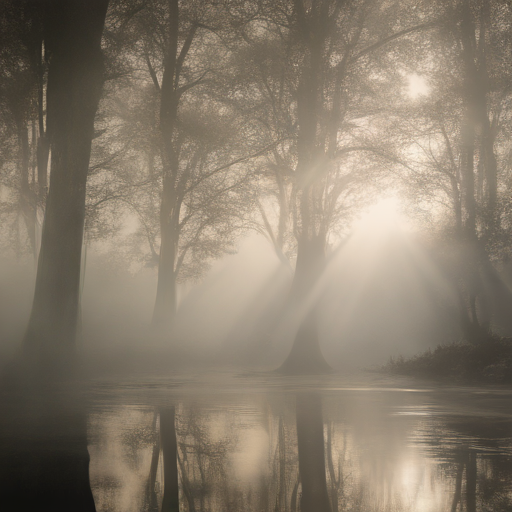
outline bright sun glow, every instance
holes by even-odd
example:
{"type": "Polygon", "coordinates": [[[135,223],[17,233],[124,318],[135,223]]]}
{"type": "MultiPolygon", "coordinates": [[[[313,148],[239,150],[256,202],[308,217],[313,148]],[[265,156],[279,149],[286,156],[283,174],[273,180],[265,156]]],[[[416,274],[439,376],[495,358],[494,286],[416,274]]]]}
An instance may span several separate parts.
{"type": "Polygon", "coordinates": [[[369,207],[367,211],[361,216],[359,220],[354,223],[354,232],[362,232],[376,234],[407,228],[407,220],[400,212],[400,202],[397,197],[392,196],[381,199],[373,205],[369,207]]]}
{"type": "Polygon", "coordinates": [[[408,89],[407,94],[411,99],[415,99],[420,96],[424,96],[429,95],[430,89],[424,77],[414,73],[408,76],[408,89]]]}

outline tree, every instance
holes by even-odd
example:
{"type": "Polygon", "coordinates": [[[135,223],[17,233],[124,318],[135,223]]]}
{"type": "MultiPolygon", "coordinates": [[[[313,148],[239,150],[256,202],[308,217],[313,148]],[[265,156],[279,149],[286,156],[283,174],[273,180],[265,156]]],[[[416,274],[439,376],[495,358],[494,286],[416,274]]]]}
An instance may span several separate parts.
{"type": "Polygon", "coordinates": [[[397,6],[363,1],[349,4],[327,0],[310,4],[298,0],[293,3],[293,11],[285,3],[278,12],[286,19],[279,22],[287,27],[294,49],[292,58],[295,86],[294,97],[297,132],[294,144],[294,203],[291,208],[294,213],[294,229],[297,239],[297,258],[292,292],[302,319],[290,354],[280,369],[285,372],[316,372],[329,370],[319,348],[317,318],[318,299],[312,292],[325,264],[325,252],[328,235],[332,227],[339,200],[348,183],[353,180],[346,159],[355,153],[383,155],[363,134],[368,133],[374,113],[379,112],[378,93],[388,78],[398,79],[398,69],[388,65],[395,62],[395,55],[388,49],[409,34],[432,28],[435,24],[404,8],[397,24],[397,6]]]}
{"type": "MultiPolygon", "coordinates": [[[[233,109],[227,108],[212,91],[220,89],[211,63],[222,61],[225,50],[216,41],[219,28],[219,10],[205,4],[155,1],[144,6],[134,17],[134,25],[139,36],[132,49],[145,73],[140,82],[141,97],[153,98],[147,103],[148,111],[131,118],[141,131],[135,138],[148,140],[141,152],[145,152],[143,168],[147,168],[148,175],[139,181],[147,184],[147,201],[140,194],[136,200],[127,196],[134,188],[127,187],[117,199],[123,201],[136,213],[151,251],[150,265],[158,259],[158,282],[153,321],[156,325],[171,323],[176,312],[176,281],[199,276],[207,263],[231,248],[236,235],[244,224],[244,213],[251,205],[248,183],[248,170],[241,167],[244,162],[263,153],[265,149],[240,146],[244,128],[233,109]],[[157,191],[155,187],[160,187],[159,228],[155,228],[153,203],[157,191]],[[147,117],[149,122],[142,127],[140,120],[147,117]]],[[[126,112],[138,110],[124,107],[126,112]]]]}
{"type": "Polygon", "coordinates": [[[508,252],[510,243],[507,200],[501,194],[507,194],[506,184],[509,173],[503,138],[508,122],[509,72],[502,64],[510,44],[507,30],[512,20],[500,3],[459,1],[449,5],[445,16],[446,22],[438,40],[430,42],[430,55],[436,54],[435,64],[425,71],[432,89],[429,96],[414,111],[408,110],[407,115],[413,115],[415,121],[398,121],[409,136],[413,134],[414,144],[423,158],[409,158],[409,170],[407,174],[414,200],[442,203],[448,210],[448,221],[436,223],[448,240],[444,245],[445,268],[458,298],[461,330],[465,339],[471,342],[479,342],[488,335],[493,317],[501,327],[509,327],[509,311],[512,306],[511,295],[495,268],[495,264],[508,252]]]}
{"type": "Polygon", "coordinates": [[[94,120],[101,94],[103,82],[103,66],[101,46],[101,38],[108,4],[108,0],[97,0],[93,3],[80,1],[70,2],[57,0],[47,4],[44,14],[44,43],[49,62],[47,96],[47,129],[51,150],[51,180],[45,216],[32,311],[24,340],[26,353],[51,359],[73,351],[77,329],[79,298],[80,268],[85,210],[85,192],[94,127],[94,120]]]}
{"type": "MultiPolygon", "coordinates": [[[[45,81],[45,67],[42,57],[42,39],[41,6],[27,1],[16,3],[8,1],[2,4],[0,14],[2,25],[2,39],[0,58],[2,65],[2,73],[0,77],[2,121],[6,136],[9,131],[16,140],[17,155],[8,156],[4,161],[16,160],[15,173],[7,173],[2,181],[10,190],[14,199],[10,212],[22,215],[31,252],[37,261],[39,228],[38,221],[38,210],[44,210],[44,202],[46,191],[48,151],[45,135],[43,97],[45,81]]],[[[19,240],[19,226],[15,226],[18,233],[19,240]]]]}
{"type": "MultiPolygon", "coordinates": [[[[5,456],[0,467],[3,497],[13,510],[30,509],[96,511],[90,485],[85,412],[81,407],[82,401],[65,377],[65,371],[76,366],[66,366],[73,358],[78,318],[80,263],[85,212],[85,191],[94,126],[94,120],[103,84],[103,66],[101,39],[109,0],[83,1],[52,0],[41,4],[23,3],[23,17],[17,21],[28,31],[42,21],[42,34],[35,47],[40,58],[41,40],[48,61],[47,112],[47,132],[51,149],[51,181],[44,224],[32,312],[24,340],[24,359],[3,376],[2,387],[9,383],[16,396],[6,424],[2,423],[2,439],[9,439],[9,447],[1,446],[5,456]],[[27,360],[29,372],[23,372],[27,360]],[[8,429],[16,427],[16,436],[8,429]]],[[[43,157],[38,159],[38,177],[39,197],[44,197],[43,187],[46,169],[43,157]]],[[[38,93],[38,110],[41,117],[43,85],[39,74],[38,93]]],[[[26,162],[22,162],[23,180],[26,187],[26,162]]],[[[44,130],[40,128],[39,139],[40,148],[44,130]]],[[[22,130],[25,122],[26,116],[22,115],[22,130]]],[[[33,129],[32,141],[37,140],[33,129]]]]}

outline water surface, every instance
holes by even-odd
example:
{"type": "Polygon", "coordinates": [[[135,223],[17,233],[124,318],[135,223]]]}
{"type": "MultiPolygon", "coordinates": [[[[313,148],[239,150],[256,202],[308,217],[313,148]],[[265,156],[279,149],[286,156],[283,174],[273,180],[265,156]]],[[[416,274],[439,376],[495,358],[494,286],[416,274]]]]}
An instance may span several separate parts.
{"type": "Polygon", "coordinates": [[[512,511],[512,393],[509,389],[440,386],[368,373],[314,377],[285,377],[270,373],[243,372],[226,370],[137,375],[95,380],[89,390],[87,424],[91,485],[98,511],[124,511],[159,510],[162,501],[164,472],[161,439],[170,433],[161,432],[160,417],[163,411],[174,410],[175,428],[180,509],[191,511],[296,511],[300,510],[365,511],[512,511]]]}

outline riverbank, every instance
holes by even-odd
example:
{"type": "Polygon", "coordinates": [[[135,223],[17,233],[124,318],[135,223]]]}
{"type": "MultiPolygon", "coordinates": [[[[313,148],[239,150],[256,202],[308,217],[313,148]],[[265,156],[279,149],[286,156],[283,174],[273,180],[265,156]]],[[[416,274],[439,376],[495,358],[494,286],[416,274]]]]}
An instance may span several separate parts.
{"type": "Polygon", "coordinates": [[[460,342],[447,345],[441,345],[409,359],[401,357],[391,358],[383,368],[385,372],[397,375],[404,375],[439,380],[466,383],[505,384],[512,385],[512,338],[504,338],[492,335],[483,342],[476,344],[472,344],[460,342]]]}

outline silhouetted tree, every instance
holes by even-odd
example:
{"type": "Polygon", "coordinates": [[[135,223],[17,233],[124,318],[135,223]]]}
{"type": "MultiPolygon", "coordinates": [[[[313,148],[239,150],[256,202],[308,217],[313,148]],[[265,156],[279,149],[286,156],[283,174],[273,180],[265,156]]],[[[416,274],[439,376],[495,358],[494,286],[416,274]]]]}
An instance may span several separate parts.
{"type": "Polygon", "coordinates": [[[33,306],[24,342],[27,353],[53,357],[74,348],[78,317],[80,270],[85,209],[85,192],[94,127],[94,120],[101,94],[103,82],[103,68],[101,40],[108,0],[97,0],[93,3],[56,1],[48,3],[44,13],[44,43],[49,62],[47,98],[47,127],[51,150],[51,185],[49,190],[39,258],[33,306]]]}
{"type": "Polygon", "coordinates": [[[484,339],[490,329],[493,318],[500,327],[510,327],[509,316],[512,298],[495,267],[508,253],[510,245],[507,183],[510,172],[504,143],[509,123],[508,105],[510,73],[503,65],[504,55],[511,44],[508,27],[512,21],[510,15],[500,2],[464,1],[444,5],[446,15],[442,31],[430,44],[426,54],[437,55],[436,64],[423,71],[431,86],[430,94],[413,109],[404,110],[398,122],[407,138],[413,135],[415,148],[420,152],[421,158],[408,158],[410,172],[406,173],[414,203],[425,201],[428,213],[439,206],[449,209],[445,222],[437,220],[432,228],[447,240],[441,245],[448,279],[453,285],[459,302],[461,331],[466,340],[474,342],[484,339]]]}
{"type": "Polygon", "coordinates": [[[354,179],[342,162],[349,155],[359,152],[378,155],[382,152],[360,135],[366,131],[348,122],[351,116],[365,126],[370,125],[376,106],[368,110],[376,93],[365,95],[366,89],[379,88],[375,75],[386,76],[386,57],[389,46],[407,35],[432,28],[436,23],[423,21],[404,10],[397,29],[396,25],[397,13],[396,6],[367,2],[349,4],[327,0],[311,4],[298,0],[293,3],[294,11],[288,13],[289,26],[296,45],[296,120],[297,124],[294,208],[295,213],[294,228],[298,243],[296,267],[292,292],[302,319],[290,354],[281,367],[281,371],[295,373],[328,371],[329,368],[320,351],[317,320],[318,299],[312,291],[324,267],[327,238],[332,225],[338,201],[347,183],[354,179]],[[364,63],[372,65],[371,71],[364,70],[364,63]]]}
{"type": "Polygon", "coordinates": [[[37,211],[44,209],[47,177],[48,146],[45,135],[43,94],[45,78],[45,68],[42,55],[42,6],[33,2],[23,1],[18,2],[4,1],[1,6],[2,38],[0,56],[2,64],[2,73],[0,77],[0,106],[2,113],[3,132],[6,137],[10,133],[12,138],[16,140],[17,152],[9,156],[5,153],[8,138],[3,145],[4,161],[15,160],[15,174],[5,173],[2,182],[14,193],[15,202],[7,213],[16,213],[15,225],[17,222],[17,214],[21,212],[32,254],[37,260],[39,227],[37,211]]]}

